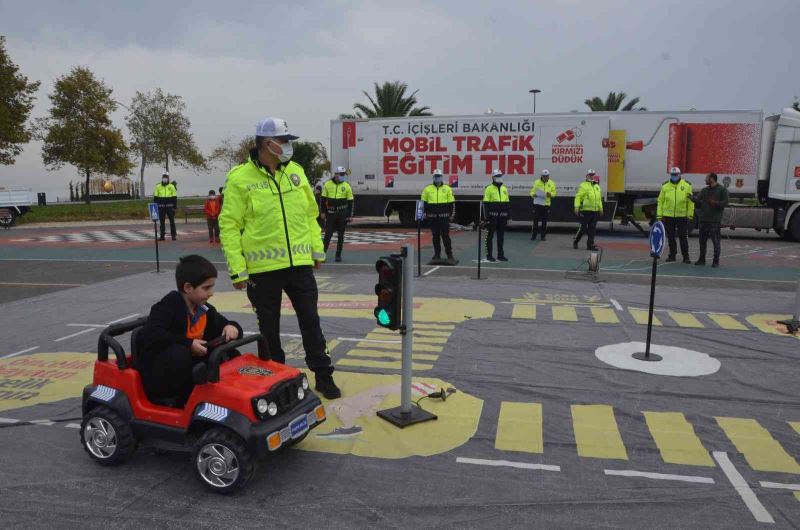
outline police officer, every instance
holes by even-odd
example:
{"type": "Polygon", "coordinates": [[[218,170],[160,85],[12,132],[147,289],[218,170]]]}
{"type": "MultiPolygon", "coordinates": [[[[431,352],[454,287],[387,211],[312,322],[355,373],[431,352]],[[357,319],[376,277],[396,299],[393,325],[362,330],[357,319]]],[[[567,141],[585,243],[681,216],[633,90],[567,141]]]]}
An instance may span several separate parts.
{"type": "Polygon", "coordinates": [[[510,207],[508,190],[503,183],[503,173],[498,169],[494,169],[492,173],[492,184],[486,186],[483,199],[483,203],[486,216],[488,220],[487,241],[487,260],[492,262],[496,261],[492,252],[492,243],[494,234],[497,233],[497,260],[502,261],[508,261],[504,254],[504,234],[507,223],[510,219],[510,207]]]}
{"type": "Polygon", "coordinates": [[[535,240],[539,232],[539,226],[541,223],[541,241],[546,241],[546,236],[547,224],[551,202],[552,198],[556,196],[556,185],[550,178],[550,173],[548,169],[543,169],[539,179],[534,182],[530,191],[530,195],[534,202],[533,222],[531,240],[535,240]]]}
{"type": "Polygon", "coordinates": [[[424,203],[424,212],[431,230],[434,249],[434,255],[429,265],[442,264],[441,255],[441,241],[444,244],[447,260],[444,264],[451,265],[457,264],[457,260],[453,256],[451,240],[449,234],[449,224],[454,214],[455,201],[452,189],[449,185],[443,183],[443,172],[439,169],[435,169],[433,173],[433,183],[426,186],[422,191],[421,199],[424,203]]]}
{"type": "Polygon", "coordinates": [[[594,241],[597,222],[603,211],[602,193],[599,183],[599,177],[592,168],[587,172],[585,180],[579,187],[574,200],[574,209],[575,215],[580,217],[580,226],[573,242],[573,248],[577,249],[580,241],[584,233],[587,233],[587,250],[599,250],[594,241]]]}
{"type": "Polygon", "coordinates": [[[342,396],[332,377],[333,370],[318,316],[318,291],[313,272],[325,259],[320,227],[316,220],[318,211],[313,192],[302,167],[291,160],[293,150],[291,141],[298,137],[290,134],[285,121],[277,118],[267,118],[258,123],[256,130],[255,148],[250,151],[249,160],[229,171],[225,187],[225,199],[219,221],[221,239],[233,285],[238,290],[245,289],[258,318],[260,332],[267,338],[273,360],[283,363],[286,357],[280,339],[280,312],[283,291],[287,294],[297,316],[308,366],[316,375],[315,388],[330,400],[342,396]]]}
{"type": "Polygon", "coordinates": [[[346,180],[347,173],[344,167],[339,166],[336,170],[332,178],[325,182],[321,194],[321,198],[324,205],[325,232],[324,241],[324,249],[327,253],[332,234],[337,231],[337,247],[335,261],[341,263],[345,229],[348,222],[352,221],[352,215],[354,198],[350,184],[346,180]]]}
{"type": "Polygon", "coordinates": [[[664,225],[668,240],[669,254],[665,262],[675,262],[677,253],[676,244],[676,231],[680,242],[680,248],[683,259],[683,263],[690,264],[688,244],[688,223],[694,212],[694,204],[692,200],[692,185],[682,178],[680,168],[674,166],[670,171],[670,178],[662,187],[658,196],[657,217],[664,225]]]}
{"type": "Polygon", "coordinates": [[[161,183],[157,184],[154,191],[154,202],[158,204],[160,223],[160,240],[165,240],[165,217],[169,218],[171,236],[172,240],[176,240],[176,232],[174,216],[177,205],[177,191],[176,187],[169,179],[169,173],[163,173],[161,183]]]}

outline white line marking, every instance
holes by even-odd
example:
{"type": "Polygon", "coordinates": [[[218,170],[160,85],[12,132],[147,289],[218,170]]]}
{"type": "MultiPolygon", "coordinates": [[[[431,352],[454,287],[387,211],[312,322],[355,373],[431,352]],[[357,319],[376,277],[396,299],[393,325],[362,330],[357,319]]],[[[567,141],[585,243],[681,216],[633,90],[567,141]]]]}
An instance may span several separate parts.
{"type": "Polygon", "coordinates": [[[717,451],[713,451],[712,454],[722,470],[755,518],[757,522],[768,523],[774,523],[775,521],[757,497],[753,491],[738,471],[733,465],[726,452],[717,451]]]}
{"type": "Polygon", "coordinates": [[[556,465],[537,464],[518,462],[514,462],[503,460],[490,460],[459,457],[456,459],[457,463],[481,465],[496,467],[509,467],[523,469],[553,471],[561,471],[560,466],[556,465]]]}
{"type": "Polygon", "coordinates": [[[52,421],[47,419],[43,419],[39,420],[33,420],[28,422],[28,423],[36,425],[51,426],[55,424],[56,423],[52,421]]]}
{"type": "Polygon", "coordinates": [[[796,491],[800,491],[800,484],[787,484],[761,481],[760,483],[761,487],[768,488],[780,489],[784,489],[796,491]]]}
{"type": "Polygon", "coordinates": [[[124,321],[134,317],[139,316],[139,313],[136,313],[123,317],[107,323],[109,324],[106,325],[110,325],[124,321]]]}
{"type": "Polygon", "coordinates": [[[17,423],[22,420],[20,420],[11,418],[0,418],[0,424],[12,424],[17,423]]]}
{"type": "Polygon", "coordinates": [[[37,346],[36,346],[7,355],[6,356],[0,357],[0,359],[5,359],[14,357],[34,350],[40,348],[37,346]]]}
{"type": "Polygon", "coordinates": [[[428,271],[424,273],[423,272],[423,276],[427,276],[432,273],[439,269],[442,266],[435,266],[435,267],[428,271]]]}
{"type": "Polygon", "coordinates": [[[610,301],[611,303],[617,311],[623,311],[623,308],[619,302],[612,298],[610,301]]]}
{"type": "Polygon", "coordinates": [[[92,324],[68,323],[70,324],[66,324],[66,326],[71,327],[86,327],[99,328],[103,328],[107,327],[106,325],[92,324]]]}
{"type": "Polygon", "coordinates": [[[59,342],[65,340],[90,332],[95,331],[96,328],[88,328],[83,330],[54,340],[55,342],[59,342]]]}
{"type": "MultiPolygon", "coordinates": [[[[733,313],[717,311],[687,311],[679,309],[654,309],[654,312],[670,312],[685,313],[707,315],[711,314],[718,315],[723,315],[738,316],[740,313],[733,313]]],[[[631,310],[645,311],[649,311],[649,309],[643,307],[629,306],[628,309],[631,310]]]]}
{"type": "Polygon", "coordinates": [[[668,480],[698,483],[707,483],[711,484],[715,483],[714,479],[709,477],[681,475],[656,473],[631,470],[615,470],[605,469],[604,472],[607,475],[648,478],[660,480],[668,480]]]}
{"type": "Polygon", "coordinates": [[[64,426],[67,428],[80,429],[81,427],[81,425],[76,423],[69,423],[64,426]]]}

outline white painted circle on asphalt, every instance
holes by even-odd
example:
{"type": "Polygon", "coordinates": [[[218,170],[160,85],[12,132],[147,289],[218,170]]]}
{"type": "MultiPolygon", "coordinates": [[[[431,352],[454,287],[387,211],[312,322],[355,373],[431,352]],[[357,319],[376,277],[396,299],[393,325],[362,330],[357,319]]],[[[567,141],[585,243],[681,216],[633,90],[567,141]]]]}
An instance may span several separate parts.
{"type": "Polygon", "coordinates": [[[598,359],[605,363],[618,368],[657,375],[671,376],[694,377],[713,374],[719,370],[721,363],[716,359],[705,353],[694,351],[679,347],[651,344],[650,352],[662,356],[662,360],[657,362],[637,360],[631,356],[635,353],[645,351],[647,345],[642,342],[629,342],[598,347],[595,354],[598,359]]]}

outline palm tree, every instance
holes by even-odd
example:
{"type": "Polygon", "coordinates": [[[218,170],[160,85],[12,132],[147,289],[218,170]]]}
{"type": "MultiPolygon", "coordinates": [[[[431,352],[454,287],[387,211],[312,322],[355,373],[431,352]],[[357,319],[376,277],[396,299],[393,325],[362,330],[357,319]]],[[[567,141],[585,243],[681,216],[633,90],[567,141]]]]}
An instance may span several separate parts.
{"type": "Polygon", "coordinates": [[[611,91],[604,102],[600,97],[595,97],[585,100],[585,104],[589,107],[591,111],[629,111],[636,110],[643,111],[647,110],[646,107],[633,108],[639,103],[640,99],[638,96],[630,100],[624,107],[620,108],[624,99],[628,96],[625,92],[616,93],[611,91]]]}
{"type": "Polygon", "coordinates": [[[357,119],[383,117],[430,116],[429,107],[414,107],[417,103],[416,95],[418,91],[415,91],[406,97],[407,84],[398,81],[390,82],[386,81],[381,86],[376,82],[374,87],[375,93],[374,98],[364,90],[363,94],[369,99],[371,107],[357,102],[353,106],[356,114],[341,114],[339,119],[357,119]]]}

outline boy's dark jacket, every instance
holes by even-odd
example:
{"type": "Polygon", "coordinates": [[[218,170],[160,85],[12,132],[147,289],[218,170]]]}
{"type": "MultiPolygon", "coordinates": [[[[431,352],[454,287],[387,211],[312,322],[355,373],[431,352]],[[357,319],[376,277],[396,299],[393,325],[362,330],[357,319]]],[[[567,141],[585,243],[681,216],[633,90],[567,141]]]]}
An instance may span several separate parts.
{"type": "MultiPolygon", "coordinates": [[[[137,347],[143,350],[152,350],[161,351],[172,345],[181,344],[190,349],[192,343],[191,339],[186,338],[188,309],[182,295],[177,291],[172,291],[152,307],[147,322],[139,333],[137,347]]],[[[239,331],[239,338],[243,338],[243,330],[239,324],[224,317],[211,305],[206,303],[207,310],[206,317],[207,321],[203,339],[207,341],[222,336],[223,328],[227,325],[234,325],[239,331]]]]}

